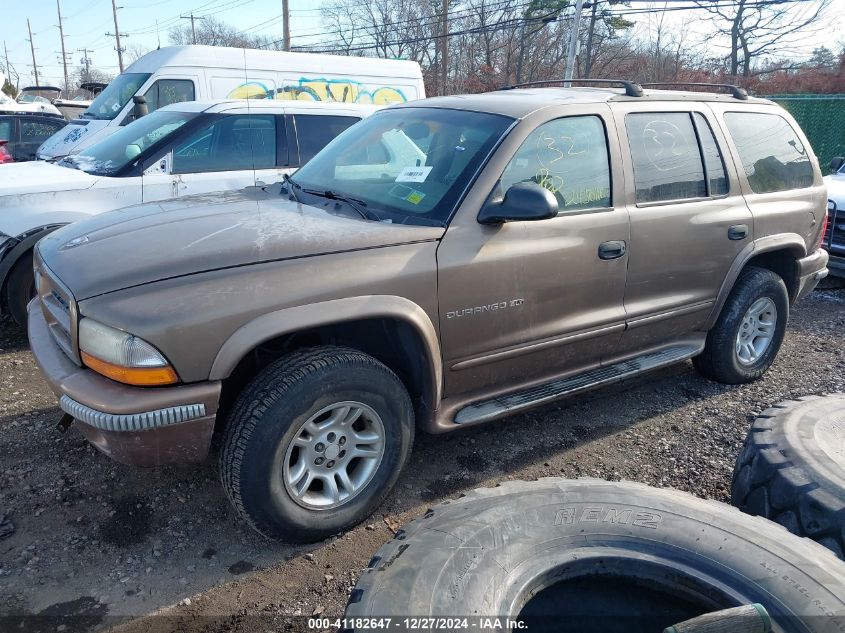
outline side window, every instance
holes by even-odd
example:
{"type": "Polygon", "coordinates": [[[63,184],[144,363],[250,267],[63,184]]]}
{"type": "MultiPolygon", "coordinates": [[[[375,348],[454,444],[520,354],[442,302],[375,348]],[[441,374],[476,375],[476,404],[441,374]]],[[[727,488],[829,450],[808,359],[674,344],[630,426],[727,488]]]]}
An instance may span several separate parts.
{"type": "Polygon", "coordinates": [[[504,171],[501,180],[502,191],[519,182],[534,182],[546,188],[558,198],[561,213],[610,206],[610,172],[605,128],[598,116],[577,116],[553,120],[540,126],[527,137],[504,171]]]}
{"type": "Polygon", "coordinates": [[[710,196],[718,196],[728,194],[728,183],[723,158],[711,128],[705,117],[700,113],[693,114],[698,133],[708,181],[710,196]]]}
{"type": "Polygon", "coordinates": [[[358,117],[296,114],[293,116],[299,147],[300,165],[303,165],[321,150],[338,135],[359,121],[358,117]]]}
{"type": "Polygon", "coordinates": [[[701,154],[693,125],[689,113],[630,113],[624,118],[631,152],[636,192],[636,203],[679,200],[705,197],[707,193],[701,154]]]}
{"type": "Polygon", "coordinates": [[[226,115],[215,117],[207,125],[202,125],[175,148],[173,154],[173,173],[189,173],[272,168],[276,163],[277,139],[276,128],[277,118],[273,115],[226,115]]]}
{"type": "Polygon", "coordinates": [[[44,121],[31,121],[21,120],[20,134],[22,142],[42,142],[51,136],[59,129],[64,126],[63,124],[44,121]]]}
{"type": "Polygon", "coordinates": [[[12,133],[12,119],[6,119],[4,120],[0,120],[0,141],[10,141],[12,133]]]}
{"type": "Polygon", "coordinates": [[[160,79],[155,82],[144,95],[148,104],[149,112],[153,112],[159,108],[169,104],[195,100],[194,84],[191,80],[171,79],[160,79]]]}
{"type": "Polygon", "coordinates": [[[790,124],[782,117],[776,114],[728,112],[724,117],[740,158],[751,189],[756,193],[764,193],[809,187],[813,184],[814,176],[812,166],[806,150],[790,124]]]}

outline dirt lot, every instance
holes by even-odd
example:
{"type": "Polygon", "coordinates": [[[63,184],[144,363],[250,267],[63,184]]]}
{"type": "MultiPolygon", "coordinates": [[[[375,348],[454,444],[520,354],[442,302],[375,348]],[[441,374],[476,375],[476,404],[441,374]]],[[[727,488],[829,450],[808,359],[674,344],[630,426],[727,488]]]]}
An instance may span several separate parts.
{"type": "Polygon", "coordinates": [[[348,592],[373,552],[403,523],[425,512],[428,507],[477,486],[494,486],[498,481],[555,475],[628,479],[686,490],[703,497],[727,501],[733,463],[752,416],[783,398],[845,390],[845,289],[829,285],[795,308],[780,358],[762,381],[737,388],[704,381],[688,363],[483,427],[440,437],[420,436],[399,485],[374,517],[348,534],[309,547],[267,542],[235,519],[220,488],[214,465],[140,470],[113,463],[87,445],[74,427],[62,434],[54,426],[60,416],[19,331],[7,322],[0,325],[0,516],[7,515],[16,531],[0,540],[0,614],[9,629],[75,631],[155,613],[173,616],[133,619],[123,626],[131,630],[205,630],[270,630],[274,616],[341,615],[348,592]],[[88,616],[58,625],[50,619],[17,619],[27,614],[88,616]]]}

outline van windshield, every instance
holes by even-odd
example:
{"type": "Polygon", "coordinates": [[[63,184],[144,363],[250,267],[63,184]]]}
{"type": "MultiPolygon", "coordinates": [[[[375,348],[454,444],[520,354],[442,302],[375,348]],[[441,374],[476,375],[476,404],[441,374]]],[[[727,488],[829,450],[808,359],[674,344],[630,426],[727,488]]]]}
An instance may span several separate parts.
{"type": "Polygon", "coordinates": [[[82,117],[91,119],[110,120],[114,119],[149,77],[151,73],[123,73],[110,82],[106,88],[97,96],[87,110],[83,113],[82,117]]]}
{"type": "Polygon", "coordinates": [[[76,168],[91,174],[109,176],[115,174],[137,158],[141,153],[154,144],[167,138],[173,134],[198,114],[172,111],[157,111],[137,120],[97,143],[76,154],[63,158],[58,164],[62,166],[76,168]]]}
{"type": "Polygon", "coordinates": [[[366,207],[371,216],[385,221],[424,225],[445,226],[464,191],[497,142],[513,124],[513,118],[480,112],[421,107],[404,107],[375,114],[354,125],[337,137],[296,173],[293,178],[295,196],[310,204],[318,198],[352,199],[353,204],[366,207]]]}

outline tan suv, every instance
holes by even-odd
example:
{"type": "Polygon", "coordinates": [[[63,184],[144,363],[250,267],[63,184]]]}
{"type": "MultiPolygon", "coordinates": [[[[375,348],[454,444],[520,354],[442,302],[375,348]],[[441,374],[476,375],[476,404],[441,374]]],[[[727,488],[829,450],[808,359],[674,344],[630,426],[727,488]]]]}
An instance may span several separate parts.
{"type": "Polygon", "coordinates": [[[532,406],[690,358],[703,375],[729,384],[755,380],[772,364],[783,339],[790,304],[806,295],[826,273],[827,254],[819,248],[827,197],[816,158],[794,120],[781,107],[731,88],[731,94],[673,92],[622,82],[625,88],[529,88],[425,100],[383,110],[346,131],[283,184],[223,195],[201,196],[117,210],[59,230],[40,241],[35,258],[38,298],[28,306],[31,347],[62,408],[96,447],[117,460],[139,464],[204,459],[217,433],[223,486],[239,514],[264,535],[299,541],[318,539],[347,528],[371,513],[392,487],[411,450],[415,429],[439,433],[504,417],[532,406]]]}

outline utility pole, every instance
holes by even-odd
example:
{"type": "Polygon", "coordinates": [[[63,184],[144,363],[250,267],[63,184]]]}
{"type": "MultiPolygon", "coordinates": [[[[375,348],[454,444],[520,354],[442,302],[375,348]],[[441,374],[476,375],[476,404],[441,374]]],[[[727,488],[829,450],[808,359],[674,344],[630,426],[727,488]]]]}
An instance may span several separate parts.
{"type": "Polygon", "coordinates": [[[65,44],[61,11],[60,6],[60,0],[56,0],[57,4],[58,22],[60,34],[62,59],[64,72],[65,90],[69,90],[70,88],[67,63],[67,58],[65,50],[65,44]]]}
{"type": "Polygon", "coordinates": [[[443,95],[446,93],[446,88],[448,72],[448,18],[449,0],[442,0],[442,21],[440,47],[440,94],[443,95]]]}
{"type": "Polygon", "coordinates": [[[192,44],[197,44],[195,26],[195,20],[200,20],[205,18],[201,17],[195,17],[193,13],[189,14],[191,15],[186,16],[180,15],[180,19],[190,19],[191,23],[192,39],[192,44]]]}
{"type": "Polygon", "coordinates": [[[573,75],[576,52],[578,41],[579,29],[581,14],[583,8],[584,0],[577,0],[571,28],[572,29],[568,46],[567,61],[564,80],[564,87],[571,87],[571,82],[573,75]]]}
{"type": "Polygon", "coordinates": [[[118,24],[117,11],[115,0],[112,0],[113,15],[114,21],[115,31],[114,35],[116,40],[116,48],[118,55],[119,67],[121,74],[124,70],[123,57],[123,49],[121,48],[120,37],[120,33],[118,24]]]}
{"type": "Polygon", "coordinates": [[[30,21],[27,17],[27,21],[29,36],[29,40],[31,47],[34,74],[35,78],[35,86],[39,85],[38,71],[36,61],[35,55],[35,51],[31,29],[30,21]]]}
{"type": "Polygon", "coordinates": [[[289,0],[282,0],[283,14],[283,51],[291,51],[290,25],[290,19],[289,0]]]}
{"type": "MultiPolygon", "coordinates": [[[[11,74],[8,55],[5,39],[3,43],[4,45],[4,51],[5,67],[6,71],[5,73],[7,82],[8,80],[11,85],[11,74]]],[[[2,90],[2,86],[0,86],[0,90],[2,90]]]]}

